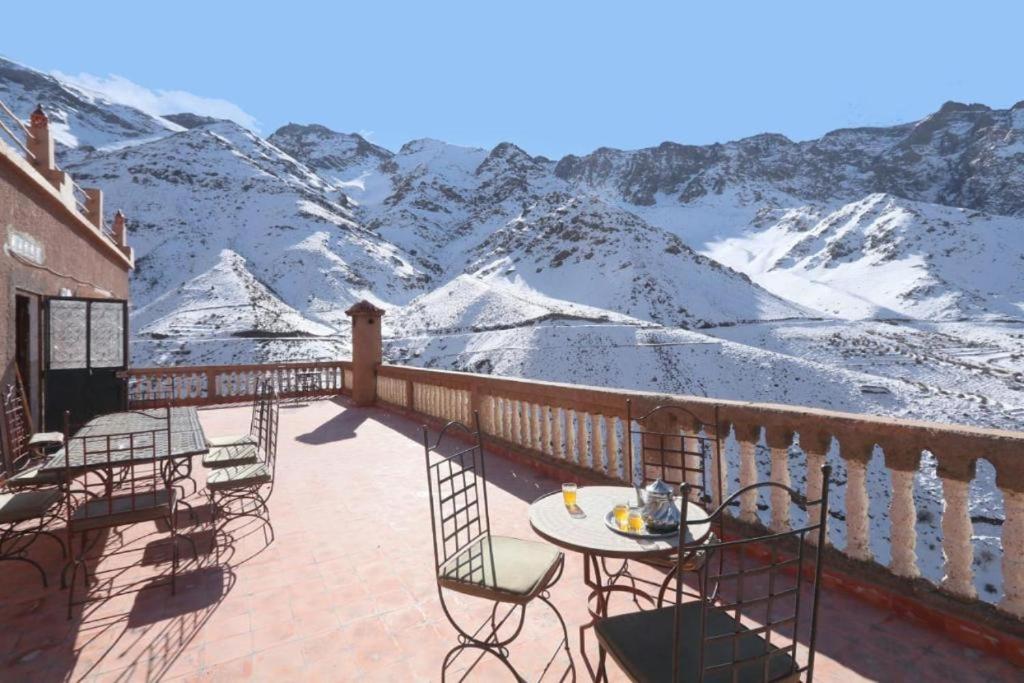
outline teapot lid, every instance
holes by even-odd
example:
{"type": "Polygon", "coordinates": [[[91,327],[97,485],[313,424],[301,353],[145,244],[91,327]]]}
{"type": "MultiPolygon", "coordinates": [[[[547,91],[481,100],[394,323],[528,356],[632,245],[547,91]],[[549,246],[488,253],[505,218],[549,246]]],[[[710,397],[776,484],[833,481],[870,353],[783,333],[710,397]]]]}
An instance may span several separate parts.
{"type": "Polygon", "coordinates": [[[667,484],[659,477],[653,482],[647,486],[645,490],[649,494],[664,496],[673,496],[673,488],[667,484]]]}

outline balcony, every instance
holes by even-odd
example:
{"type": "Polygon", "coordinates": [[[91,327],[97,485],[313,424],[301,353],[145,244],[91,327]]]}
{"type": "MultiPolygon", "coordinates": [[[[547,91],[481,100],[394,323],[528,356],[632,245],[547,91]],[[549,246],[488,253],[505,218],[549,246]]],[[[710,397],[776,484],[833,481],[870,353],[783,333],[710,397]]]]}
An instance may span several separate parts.
{"type": "MultiPolygon", "coordinates": [[[[66,597],[54,587],[43,589],[32,571],[6,568],[0,608],[9,636],[3,643],[4,678],[15,680],[439,680],[442,659],[456,641],[437,600],[420,426],[480,414],[487,445],[492,527],[496,532],[534,539],[527,517],[528,503],[567,480],[599,483],[626,477],[625,400],[640,406],[671,402],[716,416],[729,434],[715,463],[730,488],[767,477],[815,490],[815,463],[832,459],[840,466],[821,609],[816,674],[820,680],[885,679],[1012,680],[1023,662],[1024,510],[1017,478],[1023,434],[914,423],[812,410],[630,392],[382,365],[371,376],[377,404],[356,407],[350,397],[361,376],[351,363],[131,370],[133,405],[144,406],[170,388],[175,403],[197,405],[206,434],[238,433],[248,428],[252,392],[260,377],[271,377],[289,403],[282,408],[277,483],[270,504],[276,539],[269,545],[261,529],[241,523],[214,544],[204,514],[185,531],[196,541],[198,557],[187,557],[174,598],[163,588],[130,592],[98,601],[66,619],[66,597]],[[1001,532],[1004,555],[997,567],[1004,596],[997,605],[976,590],[969,497],[977,457],[990,462],[1005,504],[1001,532]],[[945,504],[941,522],[944,579],[930,581],[915,537],[919,515],[914,490],[915,473],[931,456],[945,504]],[[885,514],[890,531],[888,544],[879,544],[867,482],[882,448],[891,489],[885,514]],[[886,546],[892,558],[880,563],[873,553],[886,546]]],[[[170,559],[159,550],[153,525],[138,525],[105,537],[101,569],[113,569],[113,584],[160,580],[170,559]]],[[[528,681],[541,677],[560,637],[557,625],[536,611],[510,655],[528,681]]],[[[573,651],[579,660],[578,627],[587,620],[582,561],[572,553],[551,598],[566,619],[573,651]]],[[[785,501],[744,499],[735,514],[737,525],[785,528],[799,515],[785,501]]],[[[448,670],[449,680],[504,680],[508,676],[498,663],[465,654],[448,670]]],[[[48,545],[38,544],[36,558],[56,577],[62,561],[48,545]]],[[[472,599],[454,603],[483,621],[472,599]]],[[[202,468],[197,466],[198,506],[204,505],[202,468]]],[[[103,583],[91,590],[95,598],[117,588],[103,583]]],[[[624,598],[611,611],[627,611],[633,604],[624,598]]],[[[558,680],[562,671],[547,670],[543,680],[558,680]]]]}

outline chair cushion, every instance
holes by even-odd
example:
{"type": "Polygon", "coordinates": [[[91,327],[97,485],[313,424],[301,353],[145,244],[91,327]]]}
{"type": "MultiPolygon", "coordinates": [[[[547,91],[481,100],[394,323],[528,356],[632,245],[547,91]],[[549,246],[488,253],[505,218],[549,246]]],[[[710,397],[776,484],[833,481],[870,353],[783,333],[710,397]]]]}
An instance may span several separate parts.
{"type": "Polygon", "coordinates": [[[215,447],[203,456],[202,462],[203,466],[210,468],[231,467],[255,463],[260,460],[256,444],[242,444],[230,446],[215,447]]]}
{"type": "Polygon", "coordinates": [[[28,442],[29,446],[48,447],[55,447],[63,445],[64,441],[64,435],[60,432],[42,432],[42,433],[33,433],[28,442]]]}
{"type": "Polygon", "coordinates": [[[526,602],[546,587],[549,580],[557,569],[562,555],[557,549],[545,543],[509,537],[489,535],[482,538],[468,546],[441,566],[438,573],[438,580],[441,585],[455,591],[506,602],[526,602]]]}
{"type": "Polygon", "coordinates": [[[252,487],[268,483],[273,479],[268,468],[263,463],[256,463],[242,466],[219,468],[214,470],[207,476],[207,486],[211,491],[252,487]]]}
{"type": "Polygon", "coordinates": [[[153,491],[114,495],[109,497],[95,498],[76,508],[72,514],[71,521],[71,530],[78,531],[100,528],[108,528],[168,517],[175,498],[173,489],[160,489],[153,491]]]}
{"type": "MultiPolygon", "coordinates": [[[[672,641],[675,605],[661,609],[620,615],[599,621],[595,628],[597,639],[633,681],[662,683],[672,679],[672,641]]],[[[741,683],[766,680],[763,674],[763,659],[707,672],[708,667],[733,662],[733,638],[724,638],[710,643],[705,648],[704,679],[707,683],[732,682],[735,668],[736,680],[741,683]]],[[[680,650],[680,681],[700,681],[699,663],[701,608],[699,601],[681,605],[682,619],[680,650]]],[[[719,609],[708,609],[706,636],[750,631],[719,609]]],[[[768,649],[778,653],[769,658],[769,680],[777,680],[793,673],[797,663],[787,653],[769,644],[768,649]]],[[[738,653],[735,660],[749,659],[764,653],[765,640],[758,635],[749,633],[738,637],[738,653]]]]}
{"type": "Polygon", "coordinates": [[[62,483],[64,479],[64,473],[58,470],[42,471],[42,464],[38,464],[24,469],[6,480],[8,487],[16,488],[46,486],[53,486],[62,483]]]}
{"type": "Polygon", "coordinates": [[[257,445],[257,438],[249,434],[244,435],[231,435],[207,437],[207,443],[210,448],[230,446],[247,445],[257,445]]]}
{"type": "Polygon", "coordinates": [[[62,498],[59,488],[11,492],[0,494],[0,523],[15,523],[44,516],[53,505],[62,498]]]}

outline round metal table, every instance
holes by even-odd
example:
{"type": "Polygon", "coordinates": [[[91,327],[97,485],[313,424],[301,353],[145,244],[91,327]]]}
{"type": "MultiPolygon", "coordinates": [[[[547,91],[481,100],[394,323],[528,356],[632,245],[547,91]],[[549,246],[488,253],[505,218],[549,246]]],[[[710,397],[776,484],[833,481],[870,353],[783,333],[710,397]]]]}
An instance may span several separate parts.
{"type": "MultiPolygon", "coordinates": [[[[671,568],[678,548],[678,534],[655,538],[634,538],[613,531],[605,523],[606,514],[618,503],[636,504],[636,491],[628,486],[587,486],[578,488],[576,507],[572,512],[565,506],[560,490],[543,496],[532,503],[529,510],[530,525],[538,535],[560,548],[582,553],[584,561],[584,582],[591,590],[587,602],[592,621],[580,627],[581,654],[592,676],[596,677],[603,668],[602,661],[595,670],[587,657],[585,649],[585,632],[608,615],[608,604],[613,593],[629,594],[640,608],[640,598],[654,606],[656,599],[637,586],[637,579],[629,571],[628,560],[671,568]],[[604,562],[608,559],[623,560],[621,567],[610,571],[604,562]]],[[[706,510],[693,503],[687,503],[687,542],[703,541],[709,537],[710,523],[693,523],[707,517],[706,510]]]]}

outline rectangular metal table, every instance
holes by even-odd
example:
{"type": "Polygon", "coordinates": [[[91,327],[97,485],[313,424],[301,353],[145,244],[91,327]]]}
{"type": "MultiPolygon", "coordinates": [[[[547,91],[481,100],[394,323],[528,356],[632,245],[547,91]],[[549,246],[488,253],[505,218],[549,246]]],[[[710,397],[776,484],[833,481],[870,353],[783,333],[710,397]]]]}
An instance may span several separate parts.
{"type": "MultiPolygon", "coordinates": [[[[128,434],[139,434],[134,438],[134,447],[148,454],[145,459],[168,460],[187,458],[205,453],[209,451],[196,408],[192,407],[172,407],[170,417],[170,439],[158,434],[155,446],[152,441],[154,430],[164,430],[166,423],[165,408],[157,408],[113,413],[92,418],[73,435],[69,444],[55,453],[42,467],[42,471],[62,471],[69,469],[80,471],[109,467],[121,461],[125,463],[140,461],[139,454],[132,448],[133,440],[128,434]],[[96,457],[87,457],[82,437],[86,437],[86,441],[95,438],[95,446],[104,452],[96,453],[96,457]],[[118,437],[110,442],[111,453],[108,459],[105,447],[107,437],[118,437]],[[70,449],[66,457],[65,448],[70,449]]],[[[92,456],[93,445],[90,443],[88,456],[92,456]]]]}

